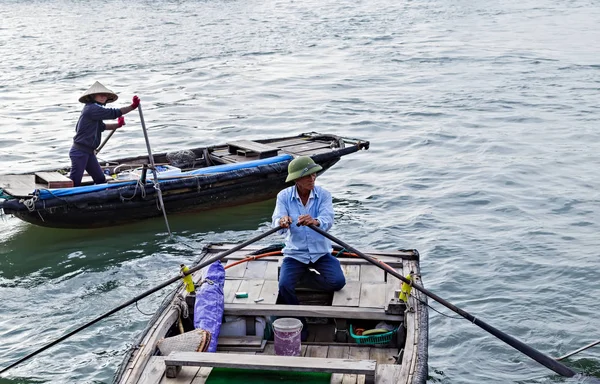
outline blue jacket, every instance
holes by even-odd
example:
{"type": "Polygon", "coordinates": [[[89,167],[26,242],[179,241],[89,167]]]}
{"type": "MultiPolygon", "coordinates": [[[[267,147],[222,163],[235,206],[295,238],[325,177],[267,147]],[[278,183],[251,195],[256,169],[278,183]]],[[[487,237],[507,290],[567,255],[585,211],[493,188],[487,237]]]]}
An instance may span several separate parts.
{"type": "Polygon", "coordinates": [[[116,108],[108,108],[96,103],[87,103],[84,107],[76,127],[76,134],[73,139],[74,143],[74,147],[89,153],[93,153],[96,148],[100,145],[101,139],[101,133],[105,130],[106,126],[102,120],[115,119],[123,115],[122,114],[121,110],[116,108]]]}
{"type": "Polygon", "coordinates": [[[285,229],[279,232],[285,234],[285,247],[282,251],[286,257],[291,257],[303,263],[314,262],[322,256],[332,252],[331,242],[329,240],[307,226],[302,226],[298,227],[296,224],[299,216],[303,214],[310,214],[312,218],[319,220],[320,228],[327,232],[332,227],[334,218],[332,199],[331,193],[319,186],[315,186],[311,192],[306,206],[303,206],[295,185],[282,190],[278,195],[276,205],[272,218],[272,227],[278,227],[280,218],[284,216],[289,216],[294,220],[288,229],[285,229]]]}

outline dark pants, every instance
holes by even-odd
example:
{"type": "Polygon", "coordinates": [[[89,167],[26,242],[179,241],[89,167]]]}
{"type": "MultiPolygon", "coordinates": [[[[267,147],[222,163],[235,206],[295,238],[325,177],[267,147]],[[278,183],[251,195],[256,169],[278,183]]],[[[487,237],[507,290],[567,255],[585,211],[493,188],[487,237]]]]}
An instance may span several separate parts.
{"type": "Polygon", "coordinates": [[[319,290],[331,292],[341,290],[345,285],[345,278],[338,259],[330,254],[326,254],[313,263],[305,264],[298,261],[290,257],[285,257],[281,267],[279,281],[279,299],[284,304],[298,305],[299,301],[296,295],[295,289],[299,282],[307,285],[307,287],[319,290]],[[309,269],[315,269],[319,274],[309,271],[309,269]]]}
{"type": "Polygon", "coordinates": [[[72,180],[75,187],[80,186],[84,171],[87,171],[92,178],[95,184],[101,184],[106,182],[106,178],[101,168],[95,155],[75,148],[71,148],[69,155],[71,159],[71,171],[69,177],[72,180]]]}

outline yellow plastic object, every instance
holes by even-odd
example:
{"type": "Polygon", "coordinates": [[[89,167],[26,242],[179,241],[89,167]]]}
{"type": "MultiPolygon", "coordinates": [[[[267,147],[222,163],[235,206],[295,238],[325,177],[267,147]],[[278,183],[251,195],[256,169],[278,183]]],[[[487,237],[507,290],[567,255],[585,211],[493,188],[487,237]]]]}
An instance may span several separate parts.
{"type": "MultiPolygon", "coordinates": [[[[191,274],[189,275],[185,275],[182,279],[185,285],[186,290],[189,294],[195,292],[195,288],[191,274]]],[[[189,268],[183,264],[181,264],[181,270],[180,270],[182,274],[189,272],[189,268]]]]}
{"type": "Polygon", "coordinates": [[[385,329],[370,329],[362,332],[362,336],[366,336],[371,335],[380,334],[389,332],[391,330],[385,329]]]}
{"type": "MultiPolygon", "coordinates": [[[[412,285],[405,282],[403,282],[401,286],[401,292],[399,296],[399,299],[407,303],[408,301],[408,296],[409,296],[412,289],[412,285]]],[[[412,281],[412,273],[411,273],[406,276],[408,280],[412,281]]]]}

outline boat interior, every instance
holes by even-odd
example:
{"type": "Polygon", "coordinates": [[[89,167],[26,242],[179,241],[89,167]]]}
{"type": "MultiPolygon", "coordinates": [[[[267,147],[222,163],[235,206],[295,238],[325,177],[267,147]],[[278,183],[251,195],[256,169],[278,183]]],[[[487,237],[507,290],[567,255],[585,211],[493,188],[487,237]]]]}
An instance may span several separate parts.
{"type": "MultiPolygon", "coordinates": [[[[345,148],[346,145],[360,145],[368,148],[368,142],[352,139],[347,139],[332,135],[325,135],[313,132],[295,136],[275,139],[253,140],[233,140],[221,145],[195,148],[163,153],[153,154],[154,165],[160,175],[175,174],[209,166],[239,163],[274,157],[278,155],[287,154],[295,156],[312,155],[329,152],[333,149],[345,148]]],[[[27,196],[37,189],[69,188],[73,186],[72,181],[67,177],[71,168],[63,168],[55,170],[41,171],[30,174],[6,175],[0,175],[0,187],[7,193],[13,196],[27,196]]],[[[106,181],[109,183],[138,178],[145,180],[150,165],[148,155],[105,161],[98,155],[100,163],[106,176],[106,181]]],[[[85,172],[81,184],[83,186],[95,184],[91,177],[85,172]]]]}
{"type": "MultiPolygon", "coordinates": [[[[333,250],[340,262],[346,278],[346,286],[341,290],[333,293],[313,290],[300,286],[296,290],[301,306],[278,304],[278,276],[282,258],[275,249],[281,249],[281,245],[268,248],[248,247],[227,256],[224,260],[226,274],[224,288],[224,319],[218,340],[217,353],[196,352],[197,346],[179,348],[167,347],[169,340],[177,340],[194,333],[193,316],[195,295],[184,295],[189,317],[181,317],[182,310],[166,312],[162,318],[163,325],[156,325],[141,341],[142,349],[129,361],[130,370],[126,371],[131,381],[119,381],[125,383],[142,383],[134,378],[136,369],[145,371],[144,382],[201,384],[224,369],[244,369],[244,383],[254,374],[260,375],[257,381],[266,380],[264,375],[270,371],[328,375],[323,382],[334,383],[411,383],[415,373],[418,354],[420,303],[411,296],[407,303],[398,299],[401,282],[378,267],[341,249],[333,250]],[[272,321],[281,318],[305,318],[309,334],[301,343],[299,357],[277,356],[272,321]],[[144,356],[152,369],[142,368],[144,356]],[[368,332],[376,329],[378,333],[368,332]]],[[[418,252],[414,250],[399,250],[392,253],[368,253],[405,276],[412,272],[414,281],[419,282],[418,252]]],[[[205,260],[230,249],[232,245],[223,244],[210,246],[205,260]]],[[[200,277],[193,275],[198,285],[200,277]]],[[[308,382],[316,382],[314,377],[308,382]]]]}

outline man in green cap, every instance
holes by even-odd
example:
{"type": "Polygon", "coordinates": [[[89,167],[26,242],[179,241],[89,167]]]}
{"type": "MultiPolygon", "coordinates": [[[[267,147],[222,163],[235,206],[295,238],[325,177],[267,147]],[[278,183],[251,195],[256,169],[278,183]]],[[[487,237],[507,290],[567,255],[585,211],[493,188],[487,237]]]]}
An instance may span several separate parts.
{"type": "Polygon", "coordinates": [[[272,227],[280,226],[284,227],[281,232],[285,235],[285,246],[283,250],[284,257],[280,271],[279,282],[279,301],[284,304],[299,305],[295,290],[296,286],[300,281],[313,288],[325,291],[336,291],[342,289],[345,284],[345,278],[338,259],[331,255],[332,246],[329,240],[306,225],[315,225],[326,231],[333,226],[334,214],[331,194],[323,188],[315,185],[316,174],[323,168],[307,156],[301,156],[289,162],[286,182],[295,181],[294,185],[283,190],[278,194],[276,205],[272,218],[272,227]],[[318,274],[309,270],[317,270],[318,274]]]}

